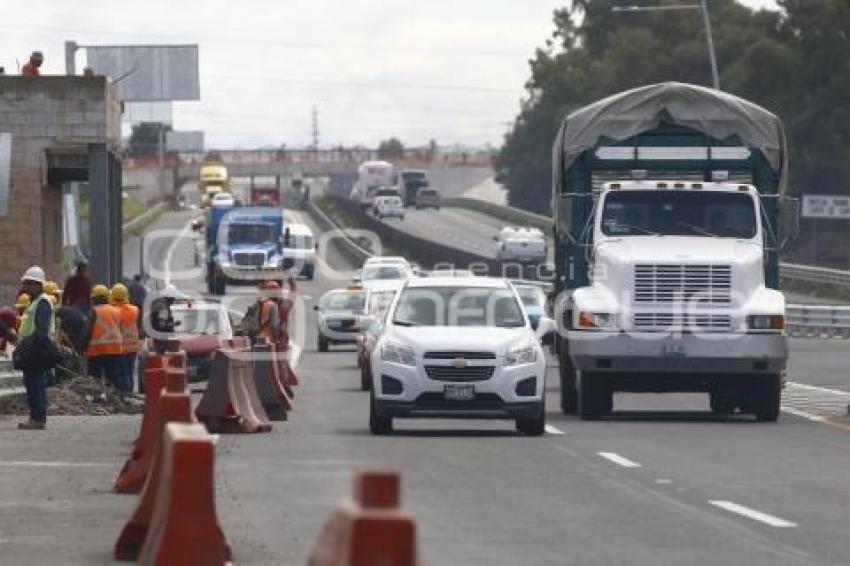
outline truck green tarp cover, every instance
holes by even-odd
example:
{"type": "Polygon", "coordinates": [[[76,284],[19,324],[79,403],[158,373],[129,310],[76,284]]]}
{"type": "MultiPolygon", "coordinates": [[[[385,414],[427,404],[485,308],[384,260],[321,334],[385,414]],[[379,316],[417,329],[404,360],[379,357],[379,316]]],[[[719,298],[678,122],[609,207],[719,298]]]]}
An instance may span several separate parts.
{"type": "Polygon", "coordinates": [[[561,165],[555,168],[563,174],[582,153],[597,146],[603,138],[621,141],[658,127],[663,114],[665,121],[691,128],[717,139],[723,140],[735,136],[747,147],[760,150],[771,166],[780,177],[779,194],[784,194],[787,181],[787,143],[783,124],[777,116],[755,104],[725,92],[685,83],[667,82],[637,88],[616,94],[573,112],[563,121],[553,147],[554,163],[561,165]]]}

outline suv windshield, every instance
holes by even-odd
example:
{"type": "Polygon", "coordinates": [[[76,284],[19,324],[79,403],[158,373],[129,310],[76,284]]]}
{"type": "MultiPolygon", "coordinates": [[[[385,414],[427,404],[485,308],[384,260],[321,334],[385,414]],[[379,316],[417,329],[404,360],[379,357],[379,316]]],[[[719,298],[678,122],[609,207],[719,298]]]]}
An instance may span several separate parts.
{"type": "Polygon", "coordinates": [[[393,315],[393,323],[400,326],[466,326],[516,328],[525,326],[525,319],[513,293],[509,290],[455,287],[425,287],[405,290],[399,300],[393,315]]]}
{"type": "Polygon", "coordinates": [[[611,192],[606,197],[602,214],[601,226],[603,234],[610,236],[668,235],[738,238],[752,239],[756,234],[755,206],[750,194],[691,191],[643,190],[633,191],[611,192]]]}
{"type": "Polygon", "coordinates": [[[362,314],[365,310],[366,296],[366,292],[350,292],[342,291],[328,294],[322,300],[321,306],[323,310],[332,311],[350,311],[362,314]]]}
{"type": "Polygon", "coordinates": [[[524,306],[529,307],[542,307],[546,302],[546,296],[541,288],[533,287],[518,287],[516,289],[524,306]]]}

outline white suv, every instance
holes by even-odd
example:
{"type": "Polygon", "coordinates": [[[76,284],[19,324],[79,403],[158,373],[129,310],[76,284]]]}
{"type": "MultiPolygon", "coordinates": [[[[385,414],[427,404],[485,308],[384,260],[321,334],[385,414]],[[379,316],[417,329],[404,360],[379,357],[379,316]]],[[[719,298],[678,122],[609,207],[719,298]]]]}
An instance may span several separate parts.
{"type": "Polygon", "coordinates": [[[370,408],[370,431],[374,434],[391,434],[393,418],[408,417],[482,418],[515,419],[518,431],[528,435],[543,435],[545,422],[544,394],[546,365],[543,352],[514,288],[503,279],[479,277],[431,277],[409,279],[390,305],[384,328],[371,354],[371,372],[373,380],[370,408]]]}

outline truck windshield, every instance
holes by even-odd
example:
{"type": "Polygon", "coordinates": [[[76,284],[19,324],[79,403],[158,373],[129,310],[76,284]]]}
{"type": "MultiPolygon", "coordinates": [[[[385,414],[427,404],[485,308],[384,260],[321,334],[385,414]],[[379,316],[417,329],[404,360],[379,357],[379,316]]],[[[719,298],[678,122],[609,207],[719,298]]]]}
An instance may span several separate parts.
{"type": "Polygon", "coordinates": [[[272,226],[267,224],[233,224],[228,227],[228,238],[227,240],[229,244],[267,244],[276,242],[275,234],[272,226]]]}
{"type": "Polygon", "coordinates": [[[753,200],[749,194],[688,191],[647,190],[614,192],[608,194],[605,200],[601,223],[602,233],[611,236],[670,235],[752,239],[756,234],[756,213],[753,200]]]}

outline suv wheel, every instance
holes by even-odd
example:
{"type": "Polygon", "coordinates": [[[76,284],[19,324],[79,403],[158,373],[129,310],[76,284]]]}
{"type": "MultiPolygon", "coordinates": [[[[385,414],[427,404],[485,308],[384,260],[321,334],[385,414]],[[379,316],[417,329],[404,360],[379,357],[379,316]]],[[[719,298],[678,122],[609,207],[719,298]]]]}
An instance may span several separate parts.
{"type": "Polygon", "coordinates": [[[386,417],[380,414],[377,406],[377,402],[373,393],[370,397],[370,408],[369,423],[370,433],[373,435],[390,435],[393,429],[391,417],[386,417]]]}
{"type": "Polygon", "coordinates": [[[576,387],[576,372],[566,352],[561,357],[559,367],[561,391],[560,392],[560,406],[563,414],[576,414],[578,407],[578,393],[576,387]]]}
{"type": "Polygon", "coordinates": [[[318,339],[317,348],[319,352],[327,352],[329,345],[328,339],[319,332],[318,339]]]}
{"type": "Polygon", "coordinates": [[[526,436],[542,436],[545,431],[545,402],[541,399],[539,410],[537,415],[529,419],[516,419],[516,427],[518,432],[526,436]]]}

